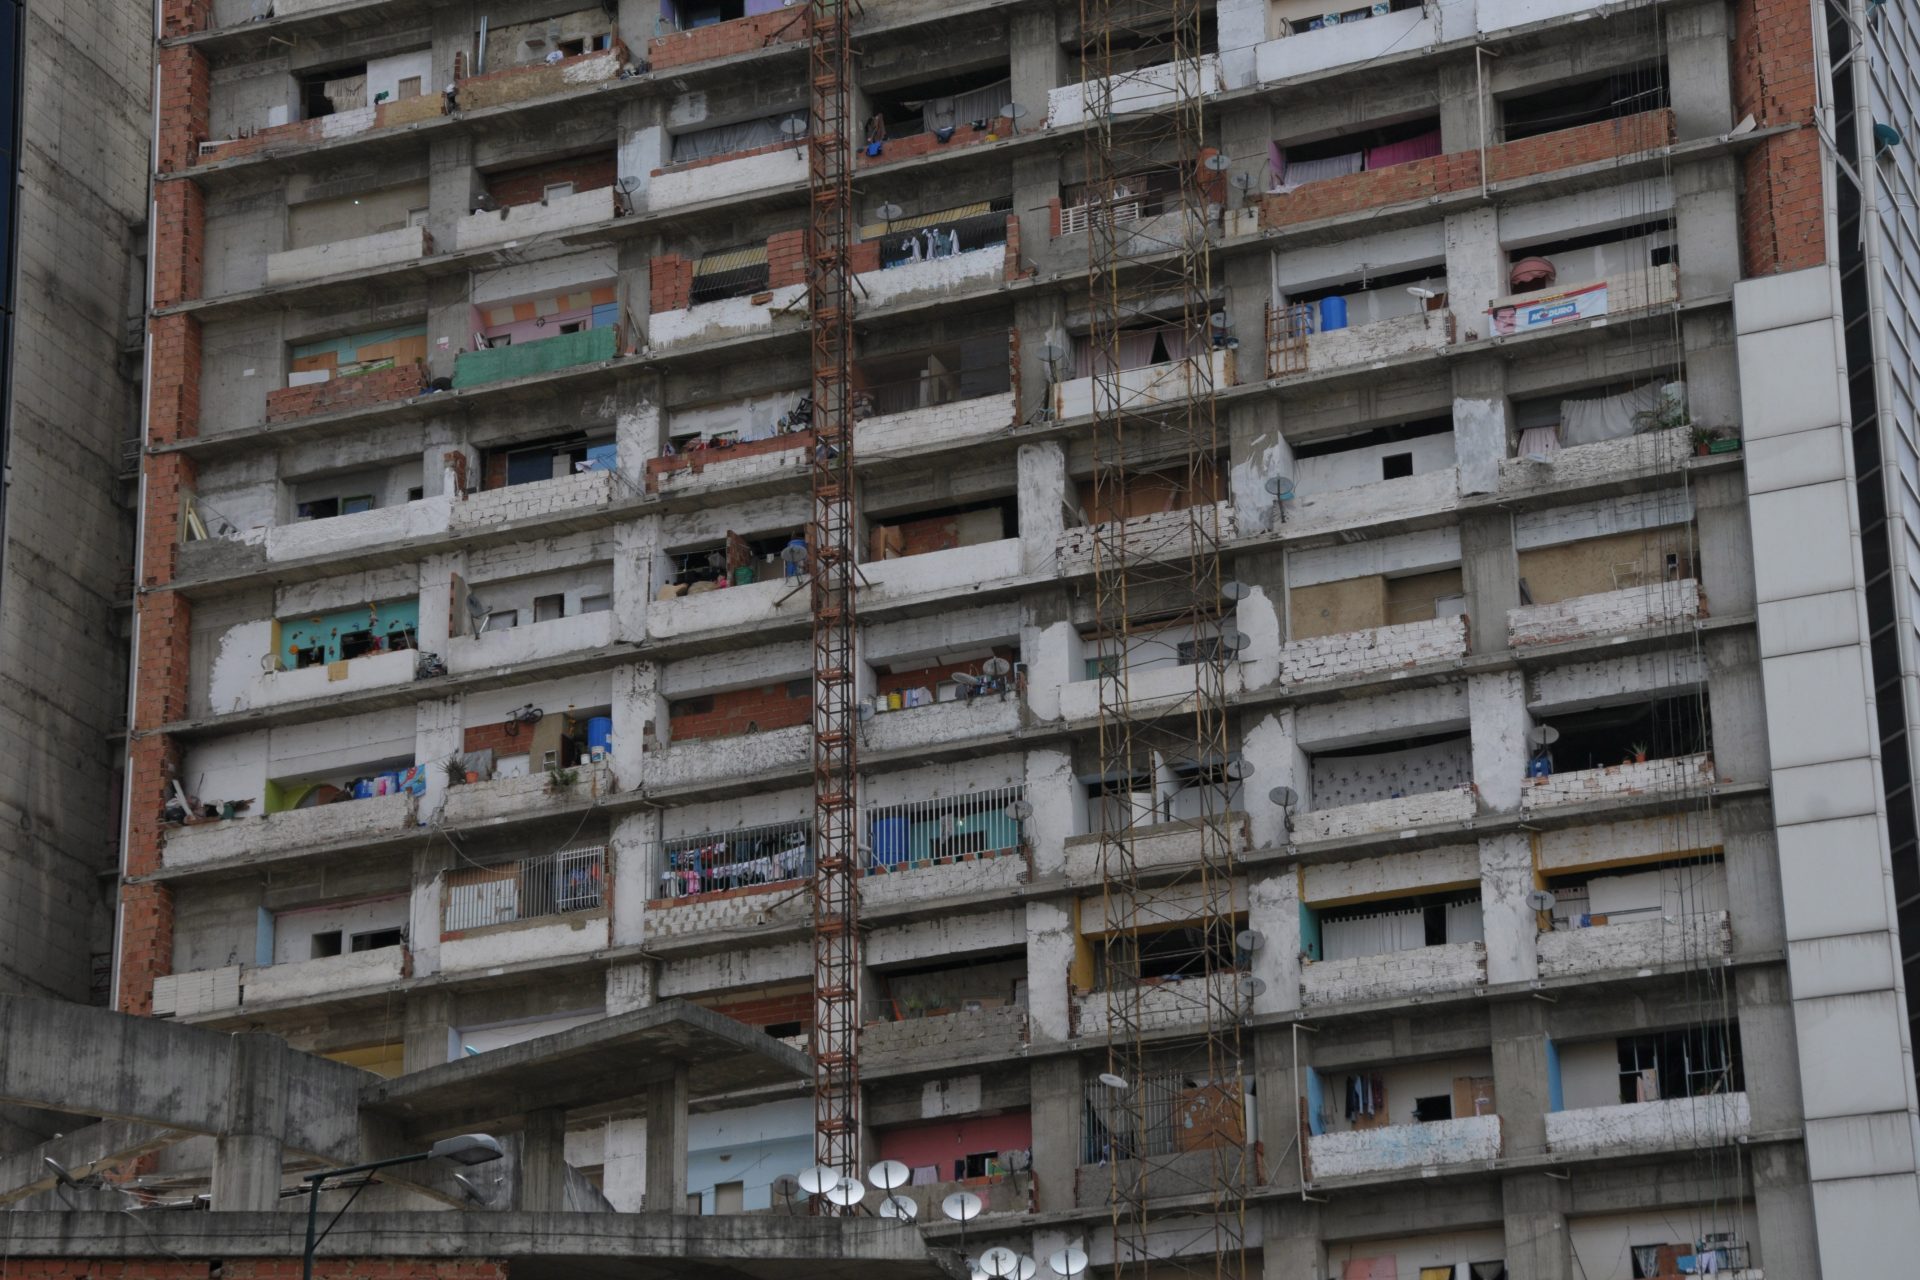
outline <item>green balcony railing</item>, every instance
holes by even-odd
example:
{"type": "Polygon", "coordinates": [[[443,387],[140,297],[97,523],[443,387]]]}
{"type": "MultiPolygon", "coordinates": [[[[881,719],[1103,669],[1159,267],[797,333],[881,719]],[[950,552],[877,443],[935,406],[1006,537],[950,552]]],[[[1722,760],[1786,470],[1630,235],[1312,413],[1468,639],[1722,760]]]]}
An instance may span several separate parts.
{"type": "Polygon", "coordinates": [[[618,328],[608,326],[511,345],[458,353],[453,380],[456,389],[555,371],[583,364],[612,359],[617,353],[618,328]]]}

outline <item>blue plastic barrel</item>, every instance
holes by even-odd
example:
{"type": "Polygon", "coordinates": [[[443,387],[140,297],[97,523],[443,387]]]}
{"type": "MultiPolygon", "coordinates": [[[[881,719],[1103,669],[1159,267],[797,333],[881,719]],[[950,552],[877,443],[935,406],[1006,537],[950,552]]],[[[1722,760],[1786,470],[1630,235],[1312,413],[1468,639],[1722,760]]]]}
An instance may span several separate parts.
{"type": "Polygon", "coordinates": [[[909,858],[911,825],[907,817],[875,818],[872,823],[872,863],[876,866],[893,866],[905,863],[909,858]]]}
{"type": "Polygon", "coordinates": [[[1320,330],[1326,332],[1346,328],[1348,323],[1346,298],[1339,296],[1327,296],[1320,301],[1320,330]]]}
{"type": "Polygon", "coordinates": [[[610,754],[610,748],[612,732],[612,722],[610,717],[590,717],[587,722],[587,742],[590,759],[601,760],[610,754]]]}

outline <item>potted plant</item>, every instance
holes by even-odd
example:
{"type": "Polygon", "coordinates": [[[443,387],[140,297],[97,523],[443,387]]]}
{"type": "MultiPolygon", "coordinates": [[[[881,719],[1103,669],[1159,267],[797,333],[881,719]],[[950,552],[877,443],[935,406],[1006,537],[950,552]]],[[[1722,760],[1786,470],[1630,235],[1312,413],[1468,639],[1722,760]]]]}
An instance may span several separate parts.
{"type": "Polygon", "coordinates": [[[1648,755],[1648,746],[1644,743],[1634,743],[1631,748],[1631,763],[1645,763],[1648,755]]]}
{"type": "Polygon", "coordinates": [[[1719,432],[1713,428],[1701,426],[1695,426],[1691,433],[1691,439],[1697,456],[1708,456],[1714,442],[1719,439],[1719,432]]]}
{"type": "Polygon", "coordinates": [[[456,754],[443,761],[442,767],[448,787],[465,784],[468,780],[468,769],[466,760],[463,755],[456,754]]]}
{"type": "Polygon", "coordinates": [[[549,770],[547,776],[547,791],[552,794],[561,794],[571,789],[578,782],[578,771],[571,768],[555,768],[549,770]]]}

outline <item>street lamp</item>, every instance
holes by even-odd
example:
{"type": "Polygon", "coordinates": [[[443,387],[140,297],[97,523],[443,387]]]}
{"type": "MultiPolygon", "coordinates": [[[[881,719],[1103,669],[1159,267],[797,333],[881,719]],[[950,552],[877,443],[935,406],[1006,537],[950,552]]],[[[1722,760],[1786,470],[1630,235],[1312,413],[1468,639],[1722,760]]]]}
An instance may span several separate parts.
{"type": "MultiPolygon", "coordinates": [[[[318,1244],[328,1232],[316,1232],[319,1195],[325,1181],[330,1178],[357,1173],[363,1173],[442,1157],[459,1164],[472,1166],[500,1159],[505,1154],[498,1140],[487,1134],[463,1134],[436,1142],[428,1151],[384,1159],[347,1167],[329,1169],[306,1175],[303,1180],[309,1184],[309,1201],[303,1263],[303,1280],[312,1280],[314,1255],[318,1244]]],[[[355,1189],[356,1196],[365,1183],[355,1189]]]]}

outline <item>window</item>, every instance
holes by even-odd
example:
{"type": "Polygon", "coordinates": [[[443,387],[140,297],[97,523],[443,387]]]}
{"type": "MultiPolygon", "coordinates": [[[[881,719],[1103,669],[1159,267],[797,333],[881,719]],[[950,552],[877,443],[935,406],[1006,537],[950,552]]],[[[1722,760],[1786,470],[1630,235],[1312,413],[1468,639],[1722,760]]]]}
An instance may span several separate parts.
{"type": "Polygon", "coordinates": [[[1138,934],[1136,955],[1133,937],[1123,935],[1101,939],[1105,962],[1102,968],[1105,989],[1128,982],[1192,979],[1234,970],[1236,958],[1234,938],[1237,926],[1229,922],[1220,922],[1210,930],[1194,924],[1138,934]]]}
{"type": "Polygon", "coordinates": [[[508,453],[506,482],[508,486],[537,482],[554,478],[553,453],[551,449],[541,448],[508,453]]]}
{"type": "Polygon", "coordinates": [[[1627,1104],[1737,1092],[1745,1088],[1736,1028],[1722,1024],[1621,1038],[1617,1043],[1621,1103],[1627,1104]]]}
{"type": "Polygon", "coordinates": [[[1413,476],[1413,455],[1409,453],[1400,453],[1382,456],[1382,479],[1404,478],[1413,476]]]}
{"type": "Polygon", "coordinates": [[[302,521],[330,518],[340,515],[340,504],[338,498],[327,498],[299,503],[296,508],[296,521],[302,521]]]}
{"type": "Polygon", "coordinates": [[[395,94],[396,100],[403,100],[418,96],[421,92],[422,79],[418,75],[401,79],[397,82],[395,94]]]}
{"type": "Polygon", "coordinates": [[[695,304],[730,298],[748,296],[768,289],[770,277],[765,243],[755,246],[747,246],[707,255],[695,263],[689,301],[695,304]]]}
{"type": "Polygon", "coordinates": [[[310,944],[311,959],[326,958],[340,955],[342,951],[342,932],[338,929],[317,933],[312,936],[310,944]]]}
{"type": "Polygon", "coordinates": [[[1416,1098],[1413,1111],[1413,1118],[1416,1123],[1427,1123],[1453,1119],[1452,1099],[1450,1095],[1443,1094],[1416,1098]]]}
{"type": "Polygon", "coordinates": [[[745,17],[745,0],[686,0],[673,6],[673,11],[682,29],[690,29],[712,25],[745,17]]]}
{"type": "Polygon", "coordinates": [[[575,184],[571,181],[548,184],[544,187],[542,202],[548,202],[575,194],[575,184]]]}
{"type": "Polygon", "coordinates": [[[714,1188],[714,1214],[738,1214],[743,1212],[743,1198],[744,1184],[741,1180],[716,1184],[714,1188]]]}
{"type": "Polygon", "coordinates": [[[1665,67],[1657,64],[1574,85],[1559,81],[1546,89],[1506,99],[1501,105],[1504,139],[1511,141],[1658,109],[1669,104],[1665,67]]]}
{"type": "Polygon", "coordinates": [[[534,619],[536,623],[560,619],[565,616],[565,597],[560,593],[536,597],[533,602],[534,619]]]}
{"type": "Polygon", "coordinates": [[[402,945],[404,932],[398,927],[371,931],[352,935],[350,950],[355,953],[402,945]]]}
{"type": "Polygon", "coordinates": [[[517,626],[518,610],[507,609],[493,611],[487,615],[485,631],[489,632],[509,630],[517,626]]]}
{"type": "Polygon", "coordinates": [[[353,514],[371,511],[374,507],[374,498],[370,495],[357,495],[340,499],[340,510],[342,514],[353,514]]]}
{"type": "Polygon", "coordinates": [[[563,323],[559,327],[559,331],[562,335],[575,334],[583,331],[585,327],[585,322],[581,321],[563,323]]]}
{"type": "Polygon", "coordinates": [[[589,614],[611,611],[611,599],[608,593],[581,597],[579,613],[589,614]]]}
{"type": "Polygon", "coordinates": [[[424,494],[424,488],[421,486],[413,486],[408,489],[407,494],[407,500],[411,502],[423,500],[424,494]]]}

